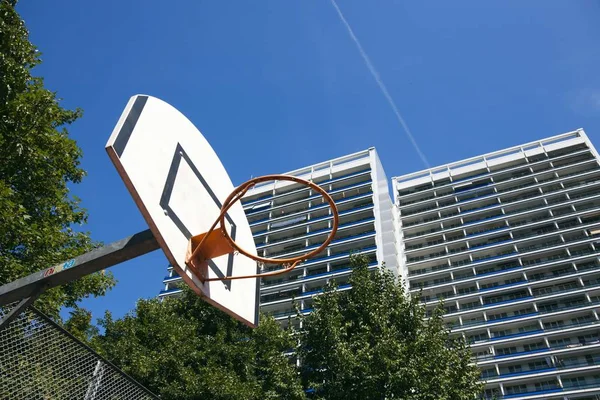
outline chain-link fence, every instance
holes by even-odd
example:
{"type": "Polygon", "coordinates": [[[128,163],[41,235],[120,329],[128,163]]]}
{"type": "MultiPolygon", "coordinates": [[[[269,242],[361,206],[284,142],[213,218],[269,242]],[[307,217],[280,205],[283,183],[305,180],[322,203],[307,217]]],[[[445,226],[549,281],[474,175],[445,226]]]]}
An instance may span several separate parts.
{"type": "MultiPolygon", "coordinates": [[[[60,400],[65,399],[106,400],[157,399],[159,398],[100,356],[53,321],[30,305],[8,323],[0,327],[0,399],[21,400],[60,400]]],[[[0,322],[16,304],[0,307],[0,322]]]]}

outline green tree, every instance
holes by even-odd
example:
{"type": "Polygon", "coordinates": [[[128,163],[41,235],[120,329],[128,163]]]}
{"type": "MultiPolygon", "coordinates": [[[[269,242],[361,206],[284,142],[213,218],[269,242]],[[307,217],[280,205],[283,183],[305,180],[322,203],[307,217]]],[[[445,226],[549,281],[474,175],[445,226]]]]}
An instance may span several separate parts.
{"type": "MultiPolygon", "coordinates": [[[[86,223],[87,212],[79,206],[79,199],[69,194],[69,185],[80,183],[86,172],[80,167],[81,150],[69,136],[65,127],[81,116],[81,110],[68,110],[62,107],[55,93],[45,88],[43,78],[32,76],[32,69],[41,62],[40,53],[30,41],[28,32],[23,21],[15,9],[16,0],[0,0],[0,266],[0,284],[4,284],[42,269],[72,258],[92,249],[94,245],[88,233],[75,231],[74,227],[86,223]]],[[[96,274],[52,290],[38,300],[37,307],[57,319],[61,306],[75,306],[76,302],[89,295],[102,295],[115,283],[111,274],[96,274]]]]}
{"type": "Polygon", "coordinates": [[[191,400],[196,399],[305,399],[296,367],[284,353],[294,348],[295,344],[289,332],[283,331],[272,318],[262,318],[258,328],[250,329],[202,300],[190,290],[186,288],[183,297],[161,301],[155,299],[139,301],[134,312],[121,319],[113,320],[109,312],[100,323],[105,331],[92,339],[92,345],[102,354],[145,386],[165,399],[191,400]]]}
{"type": "Polygon", "coordinates": [[[303,319],[303,326],[298,353],[301,361],[302,378],[306,387],[313,389],[315,398],[333,400],[405,399],[410,400],[471,400],[481,393],[483,387],[479,382],[480,371],[470,363],[471,352],[462,338],[451,338],[441,316],[441,306],[428,320],[418,298],[408,296],[401,282],[397,281],[390,272],[374,273],[368,270],[368,262],[363,256],[355,256],[352,260],[353,270],[350,280],[352,291],[337,291],[334,285],[327,287],[324,294],[314,299],[314,311],[303,319]]]}

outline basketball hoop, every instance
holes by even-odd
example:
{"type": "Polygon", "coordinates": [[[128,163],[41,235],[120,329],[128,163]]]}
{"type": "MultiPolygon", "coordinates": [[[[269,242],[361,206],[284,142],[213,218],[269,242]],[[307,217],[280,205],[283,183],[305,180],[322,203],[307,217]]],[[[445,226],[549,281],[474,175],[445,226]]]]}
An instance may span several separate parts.
{"type": "Polygon", "coordinates": [[[218,217],[207,232],[192,237],[189,242],[186,258],[186,263],[202,282],[255,278],[279,275],[291,271],[301,262],[313,257],[321,252],[328,246],[335,236],[339,223],[339,216],[336,204],[330,195],[323,189],[310,181],[287,175],[267,175],[251,179],[234,189],[224,202],[218,217]],[[247,191],[259,183],[277,180],[294,182],[309,187],[319,193],[330,206],[332,215],[332,224],[331,231],[326,239],[317,249],[296,257],[288,258],[267,258],[255,255],[240,247],[231,237],[225,226],[225,218],[229,209],[247,193],[247,191]],[[237,252],[261,264],[276,264],[285,265],[283,269],[260,274],[240,276],[231,276],[208,278],[207,263],[209,259],[232,253],[237,252]],[[218,223],[220,229],[216,229],[218,223]]]}

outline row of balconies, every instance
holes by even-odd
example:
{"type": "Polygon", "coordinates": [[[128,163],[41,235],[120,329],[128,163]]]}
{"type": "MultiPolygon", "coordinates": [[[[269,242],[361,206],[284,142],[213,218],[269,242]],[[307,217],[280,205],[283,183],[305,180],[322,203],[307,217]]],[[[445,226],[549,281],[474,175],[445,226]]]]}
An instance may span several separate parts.
{"type": "Polygon", "coordinates": [[[426,268],[409,271],[409,281],[416,285],[425,287],[426,282],[432,282],[434,286],[440,283],[447,283],[455,280],[467,279],[484,273],[495,272],[501,266],[500,270],[521,266],[527,266],[545,263],[550,261],[590,254],[596,251],[593,243],[598,239],[593,237],[584,240],[575,237],[570,241],[565,241],[555,246],[552,239],[538,244],[538,248],[522,252],[518,252],[514,246],[509,248],[502,248],[486,257],[475,260],[470,254],[464,259],[451,262],[451,264],[445,263],[426,268]],[[436,283],[427,279],[444,279],[436,283]],[[418,276],[422,280],[416,281],[412,278],[418,276]],[[502,258],[502,263],[492,263],[502,258]]]}
{"type": "Polygon", "coordinates": [[[537,375],[541,380],[520,383],[516,383],[515,381],[503,383],[491,384],[486,385],[485,395],[481,398],[488,400],[495,399],[502,400],[506,399],[517,400],[544,399],[577,400],[598,400],[600,393],[600,377],[597,366],[583,366],[578,368],[572,368],[568,371],[562,370],[555,373],[542,373],[537,375]]]}
{"type": "MultiPolygon", "coordinates": [[[[253,232],[253,236],[258,247],[260,242],[269,243],[274,243],[294,236],[293,232],[308,233],[317,231],[321,229],[327,229],[329,222],[333,219],[332,214],[328,213],[322,216],[314,218],[293,219],[289,225],[278,227],[268,230],[253,232]]],[[[338,213],[340,224],[351,222],[355,218],[360,218],[366,215],[373,215],[373,212],[365,212],[373,209],[373,203],[363,205],[357,205],[346,210],[338,213]]]]}
{"type": "Polygon", "coordinates": [[[530,375],[537,375],[543,372],[558,371],[562,371],[575,368],[600,365],[600,351],[589,354],[570,356],[533,358],[508,365],[496,366],[496,368],[488,368],[482,369],[481,378],[489,383],[496,382],[510,378],[518,377],[522,379],[530,375]]]}
{"type": "MultiPolygon", "coordinates": [[[[598,374],[598,366],[592,368],[580,368],[568,371],[562,371],[560,376],[562,384],[553,376],[549,376],[544,380],[536,382],[515,384],[511,384],[498,388],[491,389],[492,385],[488,385],[483,399],[496,399],[500,400],[509,399],[515,400],[522,399],[548,399],[552,398],[563,399],[571,399],[568,394],[578,394],[583,392],[596,393],[600,393],[600,374],[598,374]],[[569,372],[573,372],[573,374],[562,376],[569,372]]],[[[577,397],[578,400],[597,400],[597,394],[592,397],[577,397]]]]}
{"type": "MultiPolygon", "coordinates": [[[[531,287],[523,285],[508,292],[500,290],[488,296],[479,295],[475,298],[467,299],[459,305],[457,301],[445,306],[446,314],[443,316],[447,319],[455,318],[454,322],[459,321],[461,326],[466,319],[468,324],[472,325],[470,319],[474,318],[473,315],[477,315],[476,320],[482,323],[494,324],[498,321],[488,321],[484,316],[495,315],[499,318],[498,312],[510,312],[515,309],[514,315],[506,319],[523,318],[523,305],[527,306],[531,305],[536,312],[553,312],[562,307],[568,307],[573,304],[558,305],[557,300],[568,295],[573,295],[579,299],[587,299],[586,292],[591,289],[595,289],[599,287],[598,283],[580,281],[576,286],[569,287],[561,284],[546,287],[534,293],[531,287]],[[480,310],[486,313],[477,312],[480,310]]],[[[431,315],[436,307],[428,307],[427,314],[431,315]]],[[[590,296],[588,302],[593,301],[590,296]]]]}
{"type": "MultiPolygon", "coordinates": [[[[413,227],[403,227],[403,236],[406,241],[410,243],[412,239],[431,235],[432,233],[441,232],[449,233],[453,230],[461,230],[468,226],[469,233],[476,232],[482,222],[489,222],[490,219],[519,214],[535,209],[544,210],[549,210],[555,208],[556,203],[551,204],[547,204],[547,193],[537,196],[508,205],[503,204],[499,210],[484,210],[483,215],[479,215],[465,219],[461,217],[457,218],[450,217],[436,221],[431,228],[420,231],[410,232],[413,227]],[[518,205],[521,206],[524,204],[529,204],[524,207],[514,208],[518,205]],[[503,211],[503,207],[510,212],[503,211]]],[[[560,192],[555,194],[568,194],[568,199],[562,206],[578,203],[578,199],[591,197],[600,193],[598,182],[600,178],[589,182],[584,182],[581,189],[573,192],[567,192],[568,188],[562,189],[556,189],[560,192]]]]}
{"type": "Polygon", "coordinates": [[[569,149],[565,149],[566,153],[547,158],[539,159],[524,158],[515,162],[521,164],[515,166],[509,163],[499,166],[497,170],[492,170],[489,168],[477,171],[472,171],[467,175],[458,176],[454,178],[444,178],[438,181],[430,182],[416,186],[398,190],[398,197],[402,200],[409,201],[413,198],[423,198],[424,196],[433,194],[437,191],[452,190],[455,185],[462,182],[490,177],[501,181],[509,180],[514,176],[518,177],[521,172],[527,171],[528,168],[554,168],[548,163],[561,160],[567,163],[571,159],[580,155],[590,154],[590,150],[584,144],[583,147],[573,147],[569,149]],[[499,176],[503,176],[502,178],[496,179],[499,176]]]}
{"type": "MultiPolygon", "coordinates": [[[[291,195],[308,192],[309,188],[297,184],[295,185],[286,186],[285,191],[280,191],[279,194],[277,189],[268,191],[271,193],[256,195],[242,199],[242,204],[245,210],[251,210],[253,205],[271,200],[277,200],[291,195]]],[[[333,178],[327,178],[324,180],[314,179],[313,182],[321,187],[328,189],[325,186],[339,183],[361,177],[370,176],[371,169],[368,167],[358,171],[349,173],[333,178]]]]}
{"type": "MultiPolygon", "coordinates": [[[[325,257],[317,260],[312,259],[300,265],[292,272],[284,277],[268,280],[263,280],[263,291],[267,288],[271,291],[281,287],[299,283],[298,280],[322,280],[327,274],[333,275],[337,273],[345,274],[349,271],[348,262],[349,256],[359,249],[355,249],[351,251],[333,256],[325,257]]],[[[372,246],[367,248],[362,248],[361,253],[367,256],[372,264],[376,264],[376,259],[375,254],[376,246],[372,246]]]]}
{"type": "Polygon", "coordinates": [[[526,174],[521,174],[509,182],[498,183],[491,179],[477,183],[468,187],[462,187],[458,190],[427,200],[416,202],[420,205],[408,208],[404,206],[399,207],[401,214],[404,218],[417,215],[431,210],[456,205],[461,207],[466,206],[465,202],[472,203],[472,200],[481,200],[487,198],[491,194],[498,194],[517,191],[519,189],[552,181],[562,181],[569,177],[577,175],[581,175],[585,172],[597,169],[598,165],[595,159],[594,160],[590,154],[588,159],[571,165],[550,170],[539,171],[535,172],[531,171],[526,174]]]}
{"type": "MultiPolygon", "coordinates": [[[[312,240],[316,243],[327,237],[331,229],[328,223],[323,229],[318,226],[311,226],[312,230],[305,229],[304,231],[299,231],[289,230],[286,236],[280,236],[273,240],[265,241],[255,240],[257,250],[272,249],[277,246],[286,244],[291,246],[296,244],[300,240],[312,240]]],[[[357,210],[340,217],[340,222],[338,226],[338,232],[342,235],[344,230],[374,221],[372,208],[361,210],[357,210]]],[[[332,219],[328,218],[325,222],[328,222],[332,219]]],[[[273,251],[278,253],[278,250],[273,251]]]]}
{"type": "MultiPolygon", "coordinates": [[[[284,215],[300,211],[306,208],[307,204],[313,200],[318,200],[316,205],[319,205],[323,202],[321,194],[309,194],[308,197],[301,199],[297,199],[289,202],[276,205],[272,205],[268,202],[254,209],[249,209],[245,211],[251,223],[255,223],[257,220],[256,218],[262,215],[262,218],[271,217],[273,212],[278,212],[278,215],[284,215]]],[[[344,197],[371,192],[371,180],[369,180],[330,191],[327,191],[330,196],[337,202],[345,199],[344,197]]]]}
{"type": "MultiPolygon", "coordinates": [[[[543,207],[553,203],[548,203],[548,199],[555,196],[547,196],[550,194],[557,195],[558,198],[562,194],[567,193],[568,197],[567,202],[571,200],[575,200],[579,193],[574,193],[574,197],[565,191],[570,189],[561,185],[548,187],[545,191],[538,187],[532,188],[527,192],[521,192],[519,196],[506,201],[502,201],[463,213],[456,212],[444,214],[440,211],[434,216],[425,220],[417,220],[411,224],[402,224],[402,228],[405,235],[409,236],[417,233],[411,231],[424,225],[434,222],[442,224],[446,229],[453,226],[466,225],[472,224],[504,214],[512,214],[524,210],[531,209],[531,204],[535,204],[538,207],[543,207]],[[529,204],[525,209],[521,206],[529,204]]],[[[578,184],[585,185],[595,186],[595,189],[585,193],[585,196],[590,196],[600,193],[597,189],[597,185],[589,185],[600,181],[600,176],[595,170],[592,174],[597,175],[591,179],[583,181],[578,181],[578,184]]],[[[497,199],[495,193],[494,200],[497,199]]]]}
{"type": "Polygon", "coordinates": [[[488,274],[481,274],[477,276],[478,280],[470,279],[468,282],[463,280],[459,282],[454,281],[450,283],[451,287],[447,288],[442,285],[436,289],[429,290],[426,295],[418,292],[419,287],[411,287],[412,293],[419,293],[422,301],[428,305],[432,305],[436,303],[440,300],[462,300],[472,296],[471,293],[479,293],[502,289],[512,286],[528,283],[542,282],[543,283],[554,282],[565,279],[583,277],[587,275],[593,274],[600,269],[600,265],[594,256],[594,260],[588,262],[564,264],[548,268],[525,269],[521,266],[514,268],[508,268],[492,275],[488,274]],[[497,280],[500,278],[504,280],[497,280]]]}
{"type": "MultiPolygon", "coordinates": [[[[263,229],[271,221],[278,221],[287,218],[301,216],[308,213],[327,211],[329,207],[327,202],[322,201],[315,204],[311,202],[299,203],[293,209],[279,210],[276,216],[257,216],[247,215],[250,226],[253,230],[257,229],[258,230],[263,229]]],[[[364,193],[360,193],[352,196],[347,196],[335,202],[340,211],[345,210],[349,207],[360,206],[368,204],[367,200],[372,200],[372,192],[369,190],[365,190],[364,193]]]]}
{"type": "MultiPolygon", "coordinates": [[[[414,252],[406,252],[407,263],[415,263],[421,261],[438,259],[441,257],[468,254],[472,255],[473,260],[483,257],[487,257],[490,250],[510,244],[516,246],[516,250],[522,252],[533,249],[538,243],[531,243],[533,238],[540,240],[543,238],[559,236],[554,239],[562,241],[574,241],[576,236],[586,237],[588,235],[587,230],[593,228],[597,221],[600,221],[600,215],[592,218],[589,224],[590,219],[586,219],[587,224],[582,226],[579,222],[582,221],[576,219],[566,226],[559,227],[557,223],[550,221],[544,224],[539,224],[535,228],[527,227],[521,228],[506,232],[496,232],[496,236],[479,237],[450,244],[447,243],[441,246],[431,247],[418,253],[414,252]]],[[[597,206],[595,204],[593,208],[600,208],[600,200],[597,206]]]]}
{"type": "MultiPolygon", "coordinates": [[[[560,344],[575,334],[580,336],[589,335],[598,335],[598,330],[599,326],[598,321],[594,321],[587,322],[566,324],[561,327],[544,329],[533,324],[527,329],[515,334],[491,338],[489,334],[485,332],[481,333],[473,333],[467,336],[467,341],[469,341],[474,354],[479,355],[486,352],[489,352],[492,347],[496,347],[494,359],[498,358],[498,355],[507,357],[520,356],[526,353],[517,350],[513,353],[502,353],[506,349],[519,349],[526,343],[535,343],[540,341],[547,342],[547,347],[563,346],[560,344]],[[484,351],[478,350],[480,347],[484,347],[484,351]]],[[[571,342],[567,347],[578,347],[579,344],[571,342]]]]}
{"type": "Polygon", "coordinates": [[[528,188],[534,186],[540,187],[547,186],[546,183],[554,181],[554,183],[573,180],[567,178],[574,176],[581,176],[587,172],[595,170],[598,166],[595,160],[588,160],[578,164],[551,171],[537,172],[532,175],[519,177],[510,182],[506,182],[497,184],[491,180],[479,183],[467,188],[461,188],[460,192],[451,193],[443,197],[439,197],[434,201],[423,204],[419,204],[419,208],[414,208],[411,210],[403,210],[402,215],[408,221],[426,212],[437,208],[456,207],[467,208],[484,200],[489,199],[493,194],[497,197],[501,195],[509,198],[516,193],[522,192],[519,189],[528,188]]]}
{"type": "MultiPolygon", "coordinates": [[[[564,304],[555,299],[552,303],[540,304],[536,301],[526,304],[522,304],[516,308],[512,307],[513,311],[507,309],[493,310],[494,314],[484,312],[476,316],[461,317],[459,321],[449,322],[447,326],[457,332],[467,329],[471,330],[476,327],[489,327],[489,328],[501,326],[506,327],[513,323],[519,323],[532,320],[543,317],[552,317],[563,314],[568,311],[570,313],[578,311],[585,307],[594,306],[600,303],[596,301],[586,303],[587,300],[582,297],[578,299],[578,303],[574,303],[569,300],[569,305],[564,304]]],[[[550,329],[555,321],[545,321],[543,326],[550,329]]],[[[537,296],[527,297],[535,299],[537,296]]],[[[555,293],[568,293],[558,291],[555,293]]],[[[595,285],[596,289],[600,285],[595,285]]]]}
{"type": "MultiPolygon", "coordinates": [[[[575,354],[583,355],[600,351],[600,340],[597,328],[590,331],[587,325],[587,331],[571,332],[565,335],[560,333],[559,331],[552,333],[545,337],[539,337],[532,340],[523,340],[516,343],[511,343],[499,345],[492,343],[489,347],[473,352],[473,359],[481,369],[486,369],[491,366],[506,365],[513,363],[527,361],[540,357],[546,358],[551,356],[566,357],[575,354]]],[[[586,325],[582,325],[582,329],[586,329],[586,325]]]]}
{"type": "MultiPolygon", "coordinates": [[[[273,310],[263,310],[266,315],[273,316],[275,319],[280,321],[289,318],[295,318],[298,314],[304,315],[308,314],[313,311],[312,307],[312,303],[305,304],[305,308],[298,307],[298,309],[294,308],[291,301],[287,301],[283,306],[286,307],[282,309],[278,308],[273,310]]],[[[350,285],[346,283],[337,287],[339,291],[345,291],[351,289],[350,285]]],[[[319,294],[319,293],[312,295],[315,296],[319,294]]]]}
{"type": "Polygon", "coordinates": [[[539,209],[542,213],[534,218],[516,219],[507,218],[504,220],[492,222],[487,225],[481,225],[475,230],[469,230],[465,229],[453,232],[448,235],[442,234],[418,241],[413,241],[405,247],[405,252],[408,257],[441,248],[447,248],[448,252],[455,253],[457,248],[467,243],[469,247],[475,247],[484,246],[493,240],[490,234],[505,235],[509,229],[513,238],[530,236],[529,232],[537,232],[541,229],[545,229],[553,224],[560,230],[578,223],[577,218],[588,217],[592,210],[596,212],[600,209],[600,195],[580,200],[567,201],[565,205],[570,208],[569,212],[565,212],[558,215],[550,209],[539,209]],[[549,217],[551,211],[553,215],[549,217]],[[545,224],[540,222],[544,220],[545,224]]]}
{"type": "MultiPolygon", "coordinates": [[[[273,228],[278,225],[285,225],[288,221],[292,220],[296,221],[302,218],[311,219],[329,215],[329,203],[320,203],[318,204],[309,206],[308,204],[302,209],[296,212],[280,214],[277,216],[267,217],[249,223],[254,235],[262,233],[273,228]]],[[[354,208],[359,208],[373,204],[371,193],[365,193],[345,199],[336,203],[339,212],[344,212],[354,208]]]]}
{"type": "Polygon", "coordinates": [[[433,210],[440,211],[456,210],[456,212],[466,212],[474,205],[493,196],[507,202],[524,188],[540,188],[567,181],[574,181],[570,177],[588,175],[599,168],[596,160],[592,159],[548,172],[538,172],[528,176],[522,176],[509,183],[496,184],[491,180],[477,184],[467,189],[462,189],[459,193],[455,192],[435,199],[435,201],[430,201],[408,210],[401,207],[400,210],[404,225],[410,225],[410,221],[418,217],[427,218],[428,212],[433,210]]]}
{"type": "Polygon", "coordinates": [[[516,160],[489,168],[483,168],[479,170],[473,170],[467,173],[449,178],[443,178],[436,181],[398,190],[398,195],[403,205],[408,205],[413,203],[431,199],[434,195],[439,196],[453,190],[456,185],[466,181],[472,181],[486,178],[490,178],[497,182],[509,181],[518,177],[528,173],[529,169],[533,169],[536,172],[547,170],[573,162],[572,159],[582,156],[590,158],[592,156],[588,147],[584,145],[583,147],[572,147],[562,154],[549,157],[544,156],[541,158],[536,157],[531,158],[516,160]]]}

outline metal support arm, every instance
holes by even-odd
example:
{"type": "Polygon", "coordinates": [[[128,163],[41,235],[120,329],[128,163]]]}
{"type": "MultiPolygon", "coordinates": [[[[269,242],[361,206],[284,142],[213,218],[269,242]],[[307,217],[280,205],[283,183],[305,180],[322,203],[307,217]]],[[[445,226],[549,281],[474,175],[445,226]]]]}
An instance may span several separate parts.
{"type": "Polygon", "coordinates": [[[123,262],[159,249],[159,244],[149,229],[94,250],[55,266],[50,267],[4,285],[0,287],[0,306],[29,297],[34,298],[48,289],[64,284],[123,262]]]}

